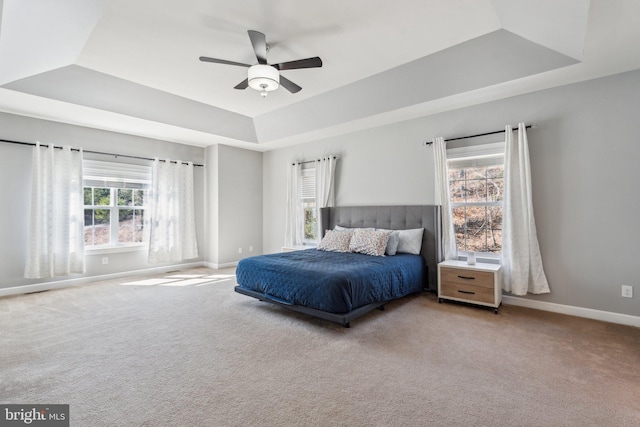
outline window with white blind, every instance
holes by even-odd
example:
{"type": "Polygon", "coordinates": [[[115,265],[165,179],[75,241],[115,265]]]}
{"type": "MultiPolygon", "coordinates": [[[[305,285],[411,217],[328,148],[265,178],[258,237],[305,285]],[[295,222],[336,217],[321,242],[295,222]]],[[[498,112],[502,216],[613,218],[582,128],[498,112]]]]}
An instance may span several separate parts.
{"type": "Polygon", "coordinates": [[[144,227],[145,211],[151,180],[151,168],[147,166],[88,160],[83,160],[84,200],[84,240],[86,249],[133,246],[142,245],[144,238],[144,227]]]}
{"type": "Polygon", "coordinates": [[[303,241],[306,243],[313,243],[317,242],[317,223],[316,184],[316,180],[315,167],[303,168],[299,186],[299,198],[301,202],[303,211],[304,225],[303,241]]]}
{"type": "Polygon", "coordinates": [[[447,159],[449,174],[449,186],[457,250],[463,252],[474,252],[498,256],[502,250],[502,206],[504,183],[504,142],[461,148],[447,149],[447,159]]]}

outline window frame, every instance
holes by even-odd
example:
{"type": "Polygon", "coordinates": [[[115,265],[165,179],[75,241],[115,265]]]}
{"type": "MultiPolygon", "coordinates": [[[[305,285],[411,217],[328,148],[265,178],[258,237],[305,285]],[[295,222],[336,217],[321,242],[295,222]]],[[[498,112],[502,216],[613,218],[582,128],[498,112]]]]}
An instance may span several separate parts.
{"type": "MultiPolygon", "coordinates": [[[[455,169],[463,169],[477,167],[501,166],[504,173],[504,163],[505,141],[497,142],[461,147],[447,149],[447,167],[448,171],[455,169]]],[[[451,193],[449,195],[450,207],[453,213],[454,208],[465,207],[503,207],[503,200],[495,201],[469,202],[454,202],[451,193]]],[[[480,252],[464,250],[459,250],[456,237],[456,249],[459,254],[467,255],[471,252],[475,253],[477,258],[493,261],[501,259],[502,253],[502,247],[500,253],[492,252],[480,252]]],[[[447,175],[447,183],[451,191],[451,181],[447,175]]],[[[502,231],[502,221],[500,225],[502,231]]]]}
{"type": "Polygon", "coordinates": [[[148,209],[148,197],[151,186],[151,167],[143,165],[113,162],[107,162],[84,159],[83,164],[83,195],[86,188],[92,188],[92,205],[85,205],[83,199],[83,210],[90,210],[103,209],[109,211],[109,232],[110,240],[109,244],[91,245],[85,245],[85,251],[92,254],[122,252],[148,249],[147,233],[144,232],[145,223],[143,222],[142,242],[119,242],[120,210],[133,210],[135,215],[135,210],[141,210],[145,213],[148,209]],[[132,204],[128,206],[118,204],[118,190],[138,190],[143,191],[147,194],[143,197],[143,204],[139,206],[134,205],[134,194],[132,193],[132,204]],[[94,189],[102,188],[110,190],[110,205],[96,205],[94,189]]]}

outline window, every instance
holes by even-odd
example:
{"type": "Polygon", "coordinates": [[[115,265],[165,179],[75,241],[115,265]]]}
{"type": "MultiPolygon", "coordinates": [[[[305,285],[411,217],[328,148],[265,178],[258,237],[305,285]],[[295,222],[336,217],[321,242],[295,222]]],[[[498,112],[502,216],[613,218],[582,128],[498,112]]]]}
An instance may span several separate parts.
{"type": "Polygon", "coordinates": [[[308,243],[315,243],[317,240],[317,228],[318,221],[317,216],[316,193],[316,181],[315,168],[313,167],[303,168],[299,188],[299,197],[302,205],[304,222],[303,242],[308,243]]]}
{"type": "Polygon", "coordinates": [[[504,183],[504,143],[499,143],[471,147],[459,148],[447,150],[447,155],[449,174],[449,186],[457,251],[474,252],[497,255],[501,253],[502,247],[502,206],[504,183]]]}
{"type": "Polygon", "coordinates": [[[142,244],[144,238],[145,210],[150,183],[150,167],[144,166],[85,160],[83,164],[84,172],[84,239],[85,247],[94,248],[126,246],[142,244]]]}

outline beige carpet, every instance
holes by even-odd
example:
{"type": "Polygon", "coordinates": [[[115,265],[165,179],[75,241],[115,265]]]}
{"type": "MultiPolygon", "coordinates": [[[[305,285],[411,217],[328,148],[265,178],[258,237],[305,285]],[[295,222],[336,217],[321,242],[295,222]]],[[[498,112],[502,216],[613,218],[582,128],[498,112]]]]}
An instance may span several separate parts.
{"type": "Polygon", "coordinates": [[[233,292],[233,271],[198,269],[180,272],[195,277],[136,278],[0,299],[0,403],[70,403],[71,426],[640,426],[640,329],[504,305],[497,316],[488,310],[448,303],[438,304],[434,296],[428,294],[402,299],[352,322],[351,329],[290,312],[233,292]]]}

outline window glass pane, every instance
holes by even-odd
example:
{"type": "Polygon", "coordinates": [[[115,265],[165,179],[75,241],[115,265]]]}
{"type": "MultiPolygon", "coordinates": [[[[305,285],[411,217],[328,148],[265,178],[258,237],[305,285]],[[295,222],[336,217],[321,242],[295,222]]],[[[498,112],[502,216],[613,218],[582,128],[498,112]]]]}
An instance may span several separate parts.
{"type": "Polygon", "coordinates": [[[466,168],[466,179],[468,180],[483,179],[485,178],[486,171],[486,167],[469,167],[471,168],[466,168]]]}
{"type": "Polygon", "coordinates": [[[452,203],[461,203],[465,201],[465,180],[455,180],[450,182],[450,198],[452,203]]]}
{"type": "Polygon", "coordinates": [[[134,242],[143,242],[144,218],[144,211],[137,208],[134,212],[134,219],[133,223],[134,233],[134,242]]]}
{"type": "Polygon", "coordinates": [[[493,179],[500,178],[500,179],[504,178],[504,167],[505,166],[501,165],[499,166],[487,167],[487,177],[493,179]]]}
{"type": "Polygon", "coordinates": [[[85,187],[84,190],[84,205],[92,205],[92,188],[90,187],[85,187]]]}
{"type": "Polygon", "coordinates": [[[487,178],[487,193],[488,201],[494,202],[503,200],[504,182],[502,178],[487,178]]]}
{"type": "Polygon", "coordinates": [[[131,206],[132,204],[132,191],[134,190],[128,189],[118,189],[117,192],[118,193],[117,198],[117,205],[120,206],[131,206]]]}
{"type": "Polygon", "coordinates": [[[452,214],[453,218],[454,228],[456,232],[461,231],[462,233],[465,225],[465,220],[466,216],[465,211],[466,208],[463,206],[461,207],[456,207],[452,209],[452,214]]]}
{"type": "Polygon", "coordinates": [[[487,210],[489,228],[496,230],[502,229],[502,206],[489,206],[487,210]]]}
{"type": "Polygon", "coordinates": [[[119,243],[126,243],[133,242],[133,225],[134,209],[120,209],[119,211],[118,238],[119,243]]]}
{"type": "Polygon", "coordinates": [[[109,188],[94,188],[94,204],[98,206],[111,206],[111,192],[109,188]]]}
{"type": "Polygon", "coordinates": [[[93,222],[93,209],[84,209],[84,241],[85,245],[93,245],[93,229],[94,231],[93,222]]]}
{"type": "Polygon", "coordinates": [[[485,252],[486,244],[486,230],[488,226],[486,214],[486,207],[482,206],[469,206],[466,210],[467,217],[466,218],[466,245],[468,251],[481,252],[485,252]]]}
{"type": "Polygon", "coordinates": [[[465,178],[465,169],[449,168],[449,179],[450,181],[455,180],[464,180],[465,178]]]}
{"type": "Polygon", "coordinates": [[[110,243],[110,211],[107,209],[94,209],[94,245],[102,245],[110,243]]]}
{"type": "Polygon", "coordinates": [[[486,252],[486,236],[487,238],[486,228],[467,228],[466,239],[467,250],[475,252],[486,252]]]}
{"type": "Polygon", "coordinates": [[[486,224],[486,206],[466,206],[466,228],[474,228],[478,229],[484,227],[486,224]]]}
{"type": "Polygon", "coordinates": [[[146,199],[147,191],[143,190],[141,190],[135,189],[137,190],[133,190],[133,205],[136,206],[144,206],[146,199]]]}
{"type": "Polygon", "coordinates": [[[456,237],[456,246],[458,251],[466,251],[465,236],[464,232],[457,232],[455,233],[456,237]]]}
{"type": "Polygon", "coordinates": [[[502,230],[488,230],[488,246],[487,251],[493,253],[501,253],[502,247],[502,230]]]}
{"type": "Polygon", "coordinates": [[[483,178],[479,179],[468,180],[465,182],[466,202],[486,202],[487,192],[486,180],[483,178]]]}
{"type": "Polygon", "coordinates": [[[304,203],[304,240],[316,240],[317,234],[317,222],[316,213],[315,202],[311,203],[304,203]]]}

